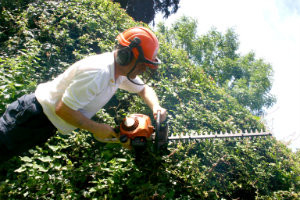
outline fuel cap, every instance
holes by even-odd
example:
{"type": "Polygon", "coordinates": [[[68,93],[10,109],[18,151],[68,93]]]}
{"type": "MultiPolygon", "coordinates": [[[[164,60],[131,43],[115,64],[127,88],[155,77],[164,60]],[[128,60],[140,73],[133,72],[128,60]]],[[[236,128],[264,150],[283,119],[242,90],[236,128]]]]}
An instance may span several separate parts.
{"type": "Polygon", "coordinates": [[[137,119],[135,118],[130,117],[126,117],[121,125],[124,130],[129,131],[133,131],[138,127],[139,123],[137,119]]]}

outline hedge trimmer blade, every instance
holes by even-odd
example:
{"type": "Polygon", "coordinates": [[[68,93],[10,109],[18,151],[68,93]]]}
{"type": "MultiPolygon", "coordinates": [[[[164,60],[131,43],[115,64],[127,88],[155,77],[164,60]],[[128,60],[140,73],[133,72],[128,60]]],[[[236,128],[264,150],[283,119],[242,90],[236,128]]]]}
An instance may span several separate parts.
{"type": "Polygon", "coordinates": [[[155,146],[156,150],[160,149],[163,146],[168,144],[168,142],[175,142],[182,141],[186,142],[198,140],[213,139],[219,139],[240,138],[250,138],[261,137],[272,136],[272,133],[267,131],[265,132],[261,130],[259,133],[257,130],[255,132],[251,131],[252,132],[244,131],[246,132],[225,133],[219,132],[221,133],[214,132],[216,133],[208,133],[200,134],[196,133],[192,134],[184,134],[182,133],[178,135],[171,134],[173,135],[169,136],[168,135],[168,125],[165,123],[161,123],[160,120],[160,112],[158,112],[156,123],[156,128],[155,135],[153,135],[153,139],[155,146]]]}
{"type": "Polygon", "coordinates": [[[268,136],[272,136],[272,133],[270,132],[265,132],[261,131],[259,132],[257,131],[253,132],[249,132],[245,131],[247,132],[225,133],[211,133],[199,134],[195,134],[187,135],[189,134],[171,135],[172,136],[168,137],[168,141],[177,141],[181,140],[185,141],[190,140],[194,140],[213,139],[218,139],[237,138],[244,138],[248,137],[249,138],[268,136]]]}
{"type": "Polygon", "coordinates": [[[262,131],[258,132],[258,131],[253,132],[253,131],[249,132],[245,131],[246,132],[226,133],[219,133],[191,134],[186,134],[172,135],[168,137],[167,130],[168,132],[168,130],[167,126],[164,126],[160,125],[160,126],[165,128],[158,130],[157,130],[155,138],[153,139],[154,141],[155,146],[156,150],[162,149],[160,148],[168,145],[168,143],[187,142],[187,143],[195,141],[204,140],[226,139],[233,139],[237,138],[239,139],[250,138],[263,137],[272,136],[272,132],[266,132],[262,131]]]}

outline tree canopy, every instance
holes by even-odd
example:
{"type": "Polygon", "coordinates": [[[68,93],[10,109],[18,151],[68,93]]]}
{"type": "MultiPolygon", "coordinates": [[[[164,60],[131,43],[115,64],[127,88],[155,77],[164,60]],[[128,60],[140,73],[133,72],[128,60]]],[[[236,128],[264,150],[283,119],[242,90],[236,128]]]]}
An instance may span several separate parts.
{"type": "Polygon", "coordinates": [[[138,0],[113,0],[113,2],[117,2],[120,3],[121,7],[126,10],[126,11],[133,19],[137,21],[141,21],[148,24],[151,22],[154,22],[155,15],[159,12],[163,13],[163,17],[167,18],[172,14],[176,13],[179,7],[178,3],[179,4],[180,0],[142,0],[144,1],[138,0]]]}
{"type": "MultiPolygon", "coordinates": [[[[103,144],[93,139],[92,135],[80,129],[68,137],[58,133],[44,145],[32,149],[0,166],[0,199],[210,199],[298,199],[300,195],[300,154],[291,152],[286,146],[272,138],[258,138],[238,140],[209,140],[187,143],[169,144],[168,150],[155,155],[151,150],[151,144],[144,152],[130,151],[117,144],[103,144]]],[[[108,0],[71,0],[67,1],[34,1],[21,8],[1,7],[0,52],[0,113],[4,112],[5,106],[23,94],[33,92],[37,84],[52,79],[76,61],[88,55],[111,51],[115,45],[115,38],[119,32],[136,25],[146,25],[133,21],[122,8],[108,0]]],[[[169,40],[175,35],[160,31],[156,33],[160,42],[160,50],[159,55],[163,63],[159,68],[159,72],[150,83],[157,93],[163,106],[168,109],[170,134],[236,131],[266,128],[259,117],[253,115],[216,81],[217,77],[212,77],[191,58],[191,53],[184,48],[177,47],[169,40]]],[[[114,127],[129,113],[143,113],[152,116],[151,111],[138,96],[120,90],[106,106],[98,112],[94,119],[108,124],[114,127]]],[[[206,37],[212,37],[209,32],[206,37]]],[[[188,33],[186,38],[193,35],[188,33]]],[[[183,41],[185,36],[181,34],[183,41]]]]}
{"type": "Polygon", "coordinates": [[[236,98],[240,104],[250,109],[255,114],[259,115],[263,113],[265,108],[271,107],[276,101],[276,99],[270,92],[272,85],[272,81],[273,73],[272,66],[261,59],[257,59],[254,52],[250,52],[243,56],[238,53],[239,43],[237,34],[235,33],[233,29],[228,29],[225,35],[213,28],[206,34],[199,36],[197,34],[197,21],[187,17],[183,17],[175,22],[170,28],[166,27],[162,24],[159,25],[158,31],[167,36],[167,41],[171,43],[175,48],[181,48],[187,51],[188,54],[193,63],[200,67],[206,74],[213,78],[217,85],[225,89],[227,93],[236,98]]]}

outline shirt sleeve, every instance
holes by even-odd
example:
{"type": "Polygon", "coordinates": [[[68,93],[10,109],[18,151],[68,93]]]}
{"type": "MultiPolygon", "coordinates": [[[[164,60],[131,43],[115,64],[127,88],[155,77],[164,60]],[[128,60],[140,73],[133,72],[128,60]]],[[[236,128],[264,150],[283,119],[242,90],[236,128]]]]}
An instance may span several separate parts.
{"type": "MultiPolygon", "coordinates": [[[[144,85],[138,85],[133,83],[126,78],[128,77],[124,77],[123,80],[119,86],[119,88],[127,91],[133,93],[138,93],[142,91],[144,89],[144,85]]],[[[135,82],[139,84],[144,84],[142,80],[138,77],[137,76],[134,80],[133,78],[133,82],[135,82]]]]}
{"type": "Polygon", "coordinates": [[[62,100],[67,106],[74,110],[76,110],[80,109],[84,107],[95,98],[96,95],[100,92],[103,85],[103,81],[104,77],[99,75],[102,72],[96,71],[88,71],[86,72],[82,72],[76,75],[70,84],[65,91],[63,95],[62,100]]]}

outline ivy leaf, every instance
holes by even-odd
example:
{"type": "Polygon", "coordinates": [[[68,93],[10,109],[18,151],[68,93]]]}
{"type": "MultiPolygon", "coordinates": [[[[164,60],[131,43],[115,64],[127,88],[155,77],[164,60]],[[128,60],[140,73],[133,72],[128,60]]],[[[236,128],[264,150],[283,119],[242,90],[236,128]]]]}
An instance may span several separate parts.
{"type": "Polygon", "coordinates": [[[21,166],[21,167],[15,170],[14,171],[14,172],[21,173],[27,170],[26,169],[24,166],[21,166]]]}
{"type": "Polygon", "coordinates": [[[37,164],[33,164],[32,168],[33,167],[35,169],[36,169],[41,172],[46,172],[49,170],[47,169],[42,166],[37,164]]]}
{"type": "Polygon", "coordinates": [[[25,162],[32,162],[32,159],[27,156],[23,156],[25,157],[21,157],[21,160],[25,162]]]}
{"type": "Polygon", "coordinates": [[[127,162],[127,159],[125,158],[117,158],[116,160],[120,162],[127,162]]]}
{"type": "Polygon", "coordinates": [[[51,150],[55,152],[62,147],[58,146],[48,145],[48,146],[51,150]]]}
{"type": "Polygon", "coordinates": [[[47,157],[38,157],[40,158],[37,158],[43,162],[49,162],[53,161],[53,157],[52,159],[50,156],[45,156],[47,157]]]}

